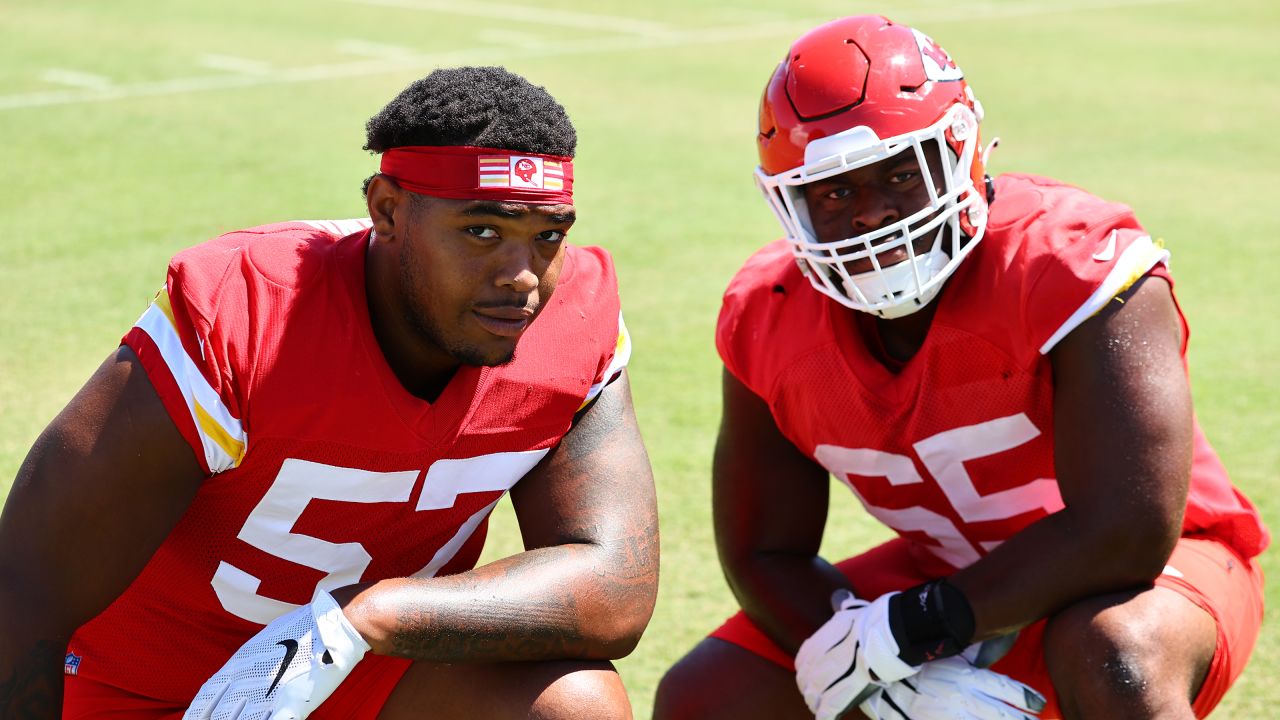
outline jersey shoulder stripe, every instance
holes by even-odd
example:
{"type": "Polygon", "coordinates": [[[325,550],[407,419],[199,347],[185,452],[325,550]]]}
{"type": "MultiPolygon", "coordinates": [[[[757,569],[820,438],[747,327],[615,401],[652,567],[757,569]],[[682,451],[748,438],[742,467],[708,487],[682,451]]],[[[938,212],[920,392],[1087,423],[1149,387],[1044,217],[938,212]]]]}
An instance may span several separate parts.
{"type": "MultiPolygon", "coordinates": [[[[1114,265],[1097,288],[1067,319],[1040,348],[1040,354],[1047,354],[1068,334],[1106,306],[1108,302],[1126,290],[1158,264],[1169,262],[1170,252],[1146,234],[1132,240],[1116,259],[1114,265]]],[[[1100,262],[1111,260],[1119,230],[1113,230],[1106,247],[1092,257],[1100,262]]]]}
{"type": "Polygon", "coordinates": [[[163,289],[134,325],[150,338],[160,352],[165,367],[178,387],[188,413],[198,432],[206,466],[212,475],[237,467],[243,458],[247,444],[247,435],[239,419],[234,416],[185,350],[177,330],[167,290],[163,289]]]}
{"type": "Polygon", "coordinates": [[[628,363],[632,352],[632,342],[620,310],[618,318],[618,333],[616,345],[612,359],[599,380],[591,385],[584,400],[579,409],[585,408],[589,404],[602,392],[603,388],[619,376],[628,363]]]}
{"type": "Polygon", "coordinates": [[[336,238],[344,237],[365,230],[372,226],[372,222],[368,217],[362,218],[337,219],[333,220],[308,220],[296,221],[327,233],[336,238]]]}

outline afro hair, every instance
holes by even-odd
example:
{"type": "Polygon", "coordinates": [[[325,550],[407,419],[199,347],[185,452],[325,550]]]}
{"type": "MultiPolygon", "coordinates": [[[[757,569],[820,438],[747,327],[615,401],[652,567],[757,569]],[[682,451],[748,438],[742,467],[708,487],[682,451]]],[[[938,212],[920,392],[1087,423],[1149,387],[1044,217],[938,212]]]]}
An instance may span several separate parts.
{"type": "Polygon", "coordinates": [[[365,150],[375,153],[402,146],[448,146],[467,145],[502,149],[519,152],[573,157],[576,147],[576,133],[563,107],[543,88],[501,67],[482,66],[438,69],[409,85],[367,122],[365,150]]]}

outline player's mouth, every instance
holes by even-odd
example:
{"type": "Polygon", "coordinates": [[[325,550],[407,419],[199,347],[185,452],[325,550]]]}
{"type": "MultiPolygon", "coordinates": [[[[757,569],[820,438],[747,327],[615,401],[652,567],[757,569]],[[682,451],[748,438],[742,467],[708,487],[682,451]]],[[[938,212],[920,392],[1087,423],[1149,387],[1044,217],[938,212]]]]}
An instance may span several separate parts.
{"type": "Polygon", "coordinates": [[[473,314],[482,328],[494,335],[505,337],[519,337],[525,330],[531,322],[535,313],[534,309],[526,307],[499,306],[473,309],[473,314]]]}

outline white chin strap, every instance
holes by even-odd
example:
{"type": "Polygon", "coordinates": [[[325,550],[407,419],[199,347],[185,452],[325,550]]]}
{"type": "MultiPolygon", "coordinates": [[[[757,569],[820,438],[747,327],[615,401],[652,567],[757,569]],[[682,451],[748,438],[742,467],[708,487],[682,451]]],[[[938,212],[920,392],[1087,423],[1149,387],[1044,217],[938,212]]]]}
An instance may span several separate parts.
{"type": "MultiPolygon", "coordinates": [[[[934,249],[891,266],[854,275],[843,281],[844,291],[852,298],[864,298],[867,303],[874,306],[897,299],[905,293],[914,293],[917,287],[917,277],[925,281],[940,273],[950,260],[949,256],[940,249],[934,249]]],[[[891,319],[911,314],[930,302],[941,289],[941,284],[935,284],[926,289],[911,301],[892,304],[877,310],[878,315],[891,319]]]]}

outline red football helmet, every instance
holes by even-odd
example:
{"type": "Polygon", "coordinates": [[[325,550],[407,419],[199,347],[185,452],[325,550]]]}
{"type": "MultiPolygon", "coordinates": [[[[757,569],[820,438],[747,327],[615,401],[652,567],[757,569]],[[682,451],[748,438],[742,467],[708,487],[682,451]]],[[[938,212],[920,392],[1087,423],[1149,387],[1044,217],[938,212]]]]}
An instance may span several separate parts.
{"type": "Polygon", "coordinates": [[[784,228],[799,265],[816,289],[849,307],[887,317],[900,317],[926,305],[985,232],[987,211],[986,178],[978,131],[982,110],[951,57],[923,33],[879,16],[846,17],[817,27],[797,40],[771,77],[763,95],[759,120],[757,181],[784,228]],[[913,151],[929,188],[930,202],[920,210],[882,228],[837,242],[819,242],[813,234],[802,186],[913,151]],[[905,247],[908,259],[883,268],[876,255],[905,247]],[[924,152],[931,146],[950,152],[933,151],[942,158],[941,178],[934,178],[924,152]],[[852,275],[847,271],[850,262],[871,257],[873,270],[852,275]],[[931,249],[921,253],[912,246],[922,237],[932,237],[931,249]]]}

